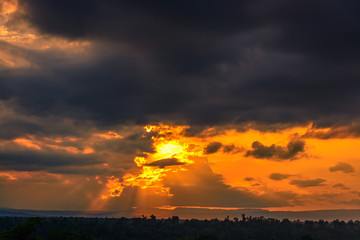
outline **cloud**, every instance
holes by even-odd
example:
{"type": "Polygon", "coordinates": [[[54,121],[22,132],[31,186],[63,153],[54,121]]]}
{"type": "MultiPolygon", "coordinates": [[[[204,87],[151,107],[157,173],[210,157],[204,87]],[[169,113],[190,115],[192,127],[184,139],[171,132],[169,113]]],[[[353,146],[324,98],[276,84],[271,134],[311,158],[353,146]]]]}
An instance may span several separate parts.
{"type": "Polygon", "coordinates": [[[222,145],[222,143],[218,142],[211,142],[213,143],[209,143],[204,150],[204,153],[207,154],[211,154],[215,153],[221,149],[222,145]]]}
{"type": "Polygon", "coordinates": [[[246,181],[253,181],[255,179],[252,177],[247,177],[243,179],[246,181]]]}
{"type": "Polygon", "coordinates": [[[360,197],[360,192],[358,191],[352,191],[350,192],[360,197]]]}
{"type": "Polygon", "coordinates": [[[349,201],[344,202],[344,203],[353,205],[357,205],[360,206],[360,199],[352,199],[349,201]]]}
{"type": "Polygon", "coordinates": [[[151,138],[147,138],[137,132],[139,130],[135,129],[133,134],[122,139],[113,139],[98,141],[95,145],[95,149],[101,151],[110,151],[119,153],[130,154],[142,154],[143,152],[152,153],[154,152],[152,139],[151,138]]]}
{"type": "Polygon", "coordinates": [[[63,151],[55,150],[49,150],[43,151],[33,150],[29,149],[17,148],[17,150],[7,150],[3,148],[0,151],[0,168],[4,170],[30,171],[47,170],[53,167],[68,166],[86,166],[104,163],[104,161],[95,154],[74,154],[63,151]]]}
{"type": "Polygon", "coordinates": [[[224,183],[221,175],[213,173],[206,158],[202,157],[192,157],[190,160],[194,161],[194,164],[186,165],[187,171],[182,171],[167,175],[164,180],[165,187],[170,187],[170,194],[174,195],[169,199],[171,206],[190,206],[225,207],[237,207],[241,208],[246,207],[286,206],[292,205],[293,202],[299,197],[297,194],[288,192],[274,192],[270,191],[263,194],[257,195],[244,188],[236,188],[224,183]]]}
{"type": "Polygon", "coordinates": [[[117,133],[113,132],[100,132],[96,129],[92,129],[87,132],[83,131],[74,132],[75,135],[66,136],[60,135],[45,135],[41,134],[33,135],[27,135],[21,138],[0,140],[0,169],[5,170],[28,171],[39,171],[41,170],[52,173],[76,174],[89,175],[101,175],[105,174],[121,176],[126,170],[134,166],[134,157],[145,152],[153,153],[153,143],[151,137],[147,137],[139,134],[140,129],[142,133],[144,128],[135,126],[127,126],[125,130],[120,128],[117,133]],[[120,131],[123,136],[118,134],[120,131]]]}
{"type": "Polygon", "coordinates": [[[323,184],[326,180],[325,179],[317,178],[318,179],[301,180],[294,180],[290,181],[290,184],[293,185],[298,186],[296,187],[302,188],[313,187],[325,185],[323,184]]]}
{"type": "Polygon", "coordinates": [[[1,175],[0,173],[0,183],[8,181],[10,178],[10,177],[6,175],[1,175]]]}
{"type": "Polygon", "coordinates": [[[272,173],[269,177],[270,179],[278,181],[290,178],[290,177],[294,175],[286,174],[276,173],[272,173]]]}
{"type": "Polygon", "coordinates": [[[356,138],[360,136],[360,125],[357,123],[350,123],[352,124],[341,126],[331,126],[330,128],[326,129],[316,128],[318,127],[314,126],[305,133],[302,137],[307,138],[329,139],[349,138],[351,138],[349,137],[356,138]]]}
{"type": "Polygon", "coordinates": [[[13,100],[0,100],[0,127],[2,130],[0,133],[0,139],[12,139],[26,135],[34,135],[50,137],[77,136],[75,137],[86,136],[91,134],[93,130],[89,130],[95,126],[89,121],[84,121],[80,124],[71,118],[56,116],[43,116],[29,115],[19,111],[20,107],[16,101],[12,99],[13,100]]]}
{"type": "Polygon", "coordinates": [[[267,159],[280,160],[278,161],[285,160],[292,160],[296,159],[297,155],[300,153],[305,151],[305,142],[303,141],[298,140],[296,141],[290,141],[286,147],[277,146],[273,144],[270,146],[266,146],[261,143],[258,141],[254,142],[252,145],[253,150],[248,150],[245,155],[245,156],[249,157],[253,157],[261,159],[267,159]]]}
{"type": "MultiPolygon", "coordinates": [[[[288,127],[314,123],[314,128],[303,136],[325,139],[339,137],[358,137],[359,105],[360,101],[359,62],[360,19],[358,15],[360,4],[356,2],[347,3],[337,0],[326,3],[305,0],[290,4],[284,0],[273,2],[258,0],[233,1],[225,3],[218,1],[170,1],[58,0],[19,0],[19,12],[10,17],[5,26],[13,33],[33,33],[37,39],[23,43],[0,40],[0,55],[14,62],[17,67],[0,66],[0,141],[10,141],[31,136],[35,139],[74,137],[82,141],[57,143],[56,147],[72,147],[78,150],[77,154],[49,147],[38,150],[23,148],[9,149],[8,145],[0,149],[0,169],[53,172],[69,174],[106,174],[116,172],[119,176],[133,165],[133,155],[153,152],[151,136],[142,137],[142,133],[132,127],[159,121],[178,124],[187,124],[192,127],[183,135],[208,137],[225,132],[223,126],[231,126],[239,131],[247,131],[251,125],[262,131],[274,131],[288,127]],[[115,140],[95,140],[91,136],[95,133],[119,128],[137,132],[115,140]],[[43,41],[45,46],[57,41],[77,46],[76,41],[87,41],[87,47],[70,50],[62,46],[37,48],[38,41],[43,41]],[[81,153],[89,143],[96,152],[87,154],[81,153]],[[330,127],[324,134],[320,130],[330,127]],[[215,126],[215,130],[207,131],[215,126]]],[[[198,170],[188,174],[194,175],[204,173],[213,186],[207,186],[205,180],[198,179],[200,186],[185,187],[179,182],[174,186],[179,197],[177,203],[193,192],[200,192],[194,198],[198,204],[215,195],[213,203],[218,205],[267,206],[290,204],[285,198],[275,201],[269,197],[255,195],[244,189],[237,189],[223,183],[219,175],[198,170]]],[[[254,141],[253,147],[246,152],[246,156],[280,161],[297,159],[305,150],[305,142],[293,140],[287,146],[267,145],[254,141]]],[[[236,153],[243,150],[235,145],[215,142],[208,144],[207,154],[219,152],[236,153]]],[[[152,163],[161,167],[180,161],[163,159],[152,163]]],[[[133,196],[138,190],[130,189],[128,195],[133,196]]],[[[350,169],[333,171],[355,171],[350,169]]]]}
{"type": "Polygon", "coordinates": [[[71,1],[20,0],[21,9],[8,24],[9,30],[24,29],[16,26],[17,21],[24,21],[34,27],[39,35],[72,40],[88,40],[91,44],[84,55],[69,56],[65,51],[33,50],[17,47],[17,51],[25,54],[38,67],[27,66],[18,71],[9,68],[0,72],[0,100],[16,99],[18,106],[18,112],[27,116],[69,118],[78,123],[87,120],[100,127],[129,122],[140,124],[155,121],[170,121],[209,126],[228,123],[232,124],[254,122],[267,126],[273,124],[306,124],[313,120],[318,126],[345,125],[358,120],[359,116],[353,106],[359,101],[357,65],[359,54],[355,51],[360,34],[355,26],[359,20],[353,10],[359,7],[357,3],[345,4],[339,1],[325,5],[308,1],[290,5],[284,0],[269,5],[266,1],[243,1],[227,3],[201,1],[197,3],[185,1],[180,4],[163,1],[152,3],[140,0],[136,4],[110,0],[100,1],[75,0],[71,1]],[[310,17],[312,25],[302,20],[303,13],[310,17]],[[333,41],[327,41],[330,35],[333,41]]]}
{"type": "Polygon", "coordinates": [[[181,162],[176,158],[165,158],[167,159],[163,159],[152,162],[148,164],[143,164],[146,166],[155,166],[160,168],[164,168],[168,166],[184,165],[186,163],[181,162]]]}
{"type": "Polygon", "coordinates": [[[57,176],[47,176],[42,171],[28,178],[20,179],[6,182],[1,184],[1,189],[7,194],[0,194],[0,201],[3,206],[10,208],[35,209],[52,210],[71,210],[75,209],[82,210],[88,210],[91,206],[92,202],[101,194],[102,188],[95,180],[91,179],[88,181],[82,176],[67,176],[64,178],[57,176]]]}
{"type": "Polygon", "coordinates": [[[353,173],[355,171],[353,166],[347,163],[343,162],[340,162],[338,163],[334,166],[329,168],[329,171],[332,172],[337,172],[337,171],[345,173],[353,173]]]}
{"type": "Polygon", "coordinates": [[[223,153],[231,154],[235,154],[239,152],[243,151],[243,148],[239,147],[237,147],[233,144],[231,144],[225,145],[219,142],[212,142],[208,144],[204,150],[204,153],[207,154],[212,154],[217,152],[221,150],[222,150],[223,153]]]}
{"type": "MultiPolygon", "coordinates": [[[[222,176],[213,172],[210,167],[206,157],[193,157],[188,158],[194,163],[184,165],[185,171],[168,172],[161,180],[161,184],[152,186],[147,188],[142,188],[137,186],[125,187],[123,191],[119,197],[110,198],[106,207],[108,210],[130,208],[134,206],[147,208],[150,207],[161,207],[167,205],[174,206],[199,207],[232,207],[236,208],[251,207],[290,206],[299,201],[299,195],[290,191],[273,191],[269,190],[262,194],[255,194],[245,188],[241,188],[233,187],[224,183],[222,176]],[[147,201],[140,201],[145,198],[147,201]],[[164,190],[168,189],[168,193],[164,190]],[[160,192],[160,185],[162,190],[160,192]]],[[[168,166],[159,160],[153,166],[168,166]]],[[[172,158],[172,162],[176,160],[172,158]]]]}
{"type": "Polygon", "coordinates": [[[222,153],[227,153],[234,154],[240,152],[244,150],[242,147],[237,147],[233,144],[228,144],[230,145],[223,145],[222,151],[224,152],[222,153]]]}
{"type": "Polygon", "coordinates": [[[341,183],[336,183],[338,184],[334,184],[333,187],[336,188],[340,188],[344,190],[348,190],[351,189],[345,186],[345,185],[341,183]]]}

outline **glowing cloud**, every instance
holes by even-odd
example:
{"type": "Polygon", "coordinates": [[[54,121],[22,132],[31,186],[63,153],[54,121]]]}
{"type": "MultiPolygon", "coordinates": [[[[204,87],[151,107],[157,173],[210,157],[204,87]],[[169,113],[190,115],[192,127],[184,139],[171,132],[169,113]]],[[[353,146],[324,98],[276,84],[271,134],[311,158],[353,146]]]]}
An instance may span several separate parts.
{"type": "Polygon", "coordinates": [[[185,171],[187,170],[181,166],[194,163],[189,157],[196,156],[202,156],[201,148],[197,148],[193,145],[189,145],[182,135],[187,126],[171,126],[160,124],[158,125],[149,125],[144,127],[148,137],[150,135],[154,146],[154,153],[143,152],[141,156],[135,157],[134,161],[137,167],[141,169],[140,174],[127,174],[120,179],[112,177],[108,179],[108,183],[106,184],[110,197],[117,197],[121,195],[122,191],[125,187],[139,187],[142,189],[152,188],[155,194],[164,194],[171,196],[169,192],[169,188],[164,186],[162,181],[166,175],[171,172],[185,171]]]}

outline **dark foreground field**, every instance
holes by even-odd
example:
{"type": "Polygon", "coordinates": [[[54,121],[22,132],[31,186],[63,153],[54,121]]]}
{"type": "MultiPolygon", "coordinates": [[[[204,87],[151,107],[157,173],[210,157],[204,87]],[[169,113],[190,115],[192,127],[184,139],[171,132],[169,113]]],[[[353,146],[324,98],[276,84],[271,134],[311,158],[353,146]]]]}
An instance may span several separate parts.
{"type": "Polygon", "coordinates": [[[95,239],[102,240],[122,239],[131,240],[153,240],[157,239],[172,240],[192,240],[221,239],[237,240],[238,239],[267,239],[271,240],[282,239],[286,240],[333,239],[342,239],[347,240],[356,239],[360,239],[360,221],[350,221],[346,222],[337,220],[330,222],[320,220],[318,221],[295,221],[271,219],[260,217],[253,218],[244,216],[240,219],[235,218],[233,219],[226,218],[223,220],[214,219],[210,220],[181,220],[177,217],[173,217],[168,219],[157,219],[153,215],[149,218],[90,218],[68,217],[31,218],[19,217],[0,217],[0,240],[10,240],[14,239],[19,240],[31,239],[60,240],[91,240],[95,239]]]}

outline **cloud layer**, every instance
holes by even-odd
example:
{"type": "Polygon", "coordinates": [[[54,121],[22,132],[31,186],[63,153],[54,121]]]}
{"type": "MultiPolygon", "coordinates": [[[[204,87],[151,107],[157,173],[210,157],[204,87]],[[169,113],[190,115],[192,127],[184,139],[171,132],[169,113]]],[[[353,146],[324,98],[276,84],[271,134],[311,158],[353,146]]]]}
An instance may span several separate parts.
{"type": "Polygon", "coordinates": [[[23,72],[1,71],[0,98],[4,100],[13,99],[19,111],[34,116],[56,116],[95,121],[99,126],[130,121],[140,123],[152,121],[166,120],[196,124],[239,123],[253,121],[264,123],[306,123],[314,120],[319,126],[348,123],[358,120],[359,116],[354,107],[359,103],[358,62],[357,45],[360,35],[356,23],[360,20],[356,13],[358,3],[346,4],[340,1],[334,1],[325,5],[308,1],[290,5],[287,1],[277,1],[270,5],[265,1],[232,1],[225,4],[219,1],[209,2],[204,1],[175,3],[164,1],[150,3],[146,1],[124,2],[110,0],[100,1],[60,1],[31,0],[19,2],[22,10],[6,23],[9,29],[25,31],[18,25],[26,22],[41,34],[73,40],[87,40],[91,42],[89,49],[92,55],[88,60],[69,64],[76,59],[58,51],[37,51],[15,46],[9,46],[23,58],[41,68],[23,72]]]}
{"type": "Polygon", "coordinates": [[[57,208],[65,201],[64,208],[76,207],[114,209],[124,206],[128,209],[148,203],[153,207],[164,205],[190,205],[228,207],[269,207],[296,206],[313,201],[325,201],[344,194],[358,197],[358,187],[350,182],[356,177],[358,166],[353,155],[355,147],[351,143],[342,145],[345,149],[339,157],[336,144],[325,147],[318,142],[327,139],[346,141],[360,136],[359,118],[360,88],[359,76],[360,5],[357,1],[344,2],[337,0],[324,3],[306,0],[297,2],[255,0],[233,1],[185,1],[46,0],[24,0],[4,2],[14,4],[13,10],[0,7],[0,190],[10,194],[0,194],[0,202],[6,206],[40,207],[45,198],[41,193],[48,192],[54,203],[46,206],[57,208]],[[130,184],[124,180],[147,181],[150,174],[159,186],[130,184]],[[144,131],[143,126],[160,122],[175,126],[156,130],[148,128],[144,131]],[[171,143],[161,156],[152,157],[160,152],[156,147],[161,139],[171,143]],[[105,190],[111,187],[114,196],[104,206],[98,203],[108,197],[105,190]],[[20,197],[22,188],[29,197],[33,191],[36,195],[27,202],[20,197]],[[324,194],[310,193],[312,187],[321,188],[324,194]],[[341,182],[340,175],[350,178],[345,187],[341,182]],[[64,199],[57,198],[57,192],[64,192],[64,199]],[[323,156],[324,152],[330,152],[337,156],[323,156]],[[158,188],[154,194],[150,187],[158,188]]]}

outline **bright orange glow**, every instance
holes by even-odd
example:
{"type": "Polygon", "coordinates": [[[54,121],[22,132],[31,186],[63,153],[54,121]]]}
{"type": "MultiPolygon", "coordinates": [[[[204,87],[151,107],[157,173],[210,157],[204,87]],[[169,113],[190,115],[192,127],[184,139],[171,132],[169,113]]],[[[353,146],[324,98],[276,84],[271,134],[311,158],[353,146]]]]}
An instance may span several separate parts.
{"type": "Polygon", "coordinates": [[[157,133],[152,137],[153,143],[155,149],[155,153],[144,153],[148,157],[139,156],[135,157],[134,161],[138,167],[142,170],[140,174],[126,174],[120,182],[118,178],[115,185],[113,178],[109,179],[107,185],[109,196],[120,196],[123,188],[127,186],[136,186],[142,188],[140,189],[152,188],[155,194],[165,194],[170,197],[172,196],[169,191],[169,187],[164,187],[162,183],[163,178],[170,172],[185,171],[187,169],[180,166],[190,164],[194,162],[188,158],[194,156],[201,156],[203,153],[201,148],[196,148],[188,143],[187,139],[183,138],[182,135],[183,132],[188,126],[170,126],[161,124],[159,125],[151,125],[145,126],[145,131],[148,133],[157,133]],[[112,194],[115,191],[117,195],[112,194]]]}
{"type": "MultiPolygon", "coordinates": [[[[206,158],[213,173],[221,175],[224,183],[235,189],[245,189],[259,197],[266,196],[274,201],[294,201],[285,197],[281,200],[281,194],[292,196],[297,203],[287,206],[267,208],[271,210],[307,210],[343,208],[353,208],[355,203],[350,205],[350,200],[356,197],[360,189],[360,180],[357,173],[347,174],[339,172],[330,172],[329,168],[340,162],[346,162],[350,164],[356,169],[360,169],[360,165],[357,159],[360,155],[360,151],[358,147],[359,139],[349,138],[326,140],[305,137],[313,128],[311,124],[307,126],[290,128],[274,132],[263,132],[251,129],[244,132],[239,132],[230,128],[215,134],[216,129],[207,129],[201,134],[207,138],[194,136],[190,137],[183,135],[188,126],[172,126],[161,124],[145,126],[145,132],[152,135],[154,153],[145,152],[140,156],[133,158],[137,168],[118,178],[112,177],[107,180],[107,193],[103,196],[112,197],[120,197],[125,187],[137,187],[144,190],[151,190],[152,194],[165,196],[169,198],[175,197],[172,192],[171,186],[164,184],[164,179],[175,179],[177,172],[188,171],[197,157],[206,158]],[[252,142],[259,141],[265,146],[275,145],[284,150],[288,143],[296,140],[300,140],[305,142],[304,152],[300,152],[295,159],[278,159],[256,158],[252,156],[246,156],[246,152],[252,148],[252,142]],[[208,144],[215,142],[220,142],[222,147],[213,153],[205,155],[204,150],[208,144]],[[279,173],[285,176],[283,180],[274,180],[269,177],[274,173],[279,173]],[[232,146],[236,151],[225,152],[225,146],[232,146]],[[323,183],[311,185],[316,179],[322,179],[323,183]],[[311,184],[302,188],[297,183],[311,184]],[[347,187],[334,187],[342,184],[347,187]],[[349,203],[343,200],[348,198],[349,203]]],[[[157,208],[172,210],[177,206],[167,205],[162,205],[157,208]]],[[[239,208],[211,206],[207,209],[237,209],[239,208]]],[[[187,179],[183,184],[197,184],[196,180],[187,179]]],[[[201,206],[187,206],[191,208],[204,208],[201,206]]]]}
{"type": "Polygon", "coordinates": [[[12,141],[16,142],[15,143],[25,146],[29,148],[33,148],[39,150],[41,149],[41,147],[32,141],[33,140],[22,138],[18,138],[12,141]]]}
{"type": "Polygon", "coordinates": [[[91,147],[87,147],[81,152],[84,154],[90,154],[95,152],[94,149],[90,148],[91,147]]]}
{"type": "MultiPolygon", "coordinates": [[[[123,190],[123,187],[121,183],[120,182],[119,178],[115,178],[113,175],[112,177],[108,178],[108,180],[106,184],[106,186],[109,190],[109,196],[113,197],[120,196],[123,190]]],[[[102,196],[104,199],[108,197],[106,196],[102,196]]]]}
{"type": "Polygon", "coordinates": [[[210,207],[194,206],[160,206],[162,207],[157,207],[158,209],[173,210],[179,208],[197,209],[201,209],[218,210],[238,210],[242,208],[221,207],[210,207]]]}
{"type": "Polygon", "coordinates": [[[15,12],[16,12],[18,5],[18,1],[16,0],[2,0],[2,8],[0,10],[0,14],[3,15],[11,14],[15,12]]]}

